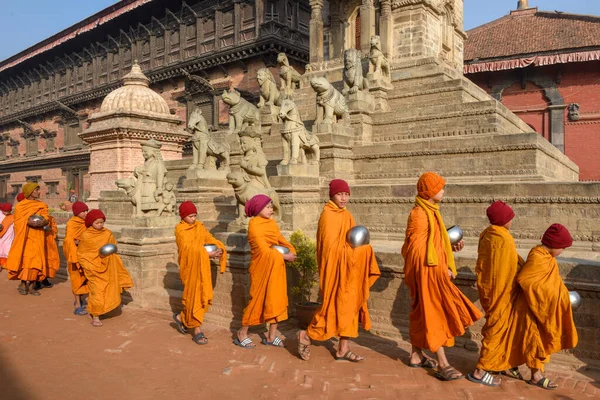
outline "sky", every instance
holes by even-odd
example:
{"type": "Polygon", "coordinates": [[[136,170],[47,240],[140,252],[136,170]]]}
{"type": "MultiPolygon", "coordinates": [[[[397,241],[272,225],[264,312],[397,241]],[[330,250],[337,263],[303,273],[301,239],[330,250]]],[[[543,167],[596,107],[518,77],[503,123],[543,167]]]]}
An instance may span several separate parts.
{"type": "MultiPolygon", "coordinates": [[[[0,0],[0,61],[4,60],[103,9],[117,2],[113,0],[0,0]]],[[[501,17],[516,8],[517,0],[464,0],[464,27],[466,31],[472,28],[501,17]]],[[[600,0],[529,0],[530,7],[537,6],[540,10],[559,11],[582,14],[600,15],[600,0]]]]}

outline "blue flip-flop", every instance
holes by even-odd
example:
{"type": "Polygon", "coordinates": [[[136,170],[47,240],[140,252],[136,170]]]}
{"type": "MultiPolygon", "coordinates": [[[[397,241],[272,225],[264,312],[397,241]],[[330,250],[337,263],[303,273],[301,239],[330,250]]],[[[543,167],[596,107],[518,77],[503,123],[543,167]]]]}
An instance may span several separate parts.
{"type": "Polygon", "coordinates": [[[467,375],[467,379],[472,382],[485,385],[491,387],[496,387],[500,385],[499,383],[495,383],[494,380],[494,376],[488,372],[486,370],[483,375],[481,379],[476,378],[473,374],[469,374],[467,375]]]}
{"type": "Polygon", "coordinates": [[[234,344],[241,347],[246,348],[255,348],[255,346],[251,346],[249,345],[254,343],[252,341],[249,337],[247,338],[240,342],[241,341],[237,338],[234,339],[234,344]]]}
{"type": "Polygon", "coordinates": [[[187,334],[187,329],[182,322],[178,319],[177,318],[178,313],[174,313],[173,316],[172,315],[174,322],[175,320],[177,330],[182,334],[187,334]]]}
{"type": "Polygon", "coordinates": [[[264,337],[261,343],[264,345],[272,346],[277,347],[284,348],[285,346],[285,345],[284,341],[277,336],[272,342],[267,341],[266,337],[265,339],[264,337]]]}
{"type": "Polygon", "coordinates": [[[82,315],[87,315],[88,313],[85,307],[82,306],[80,307],[75,308],[74,313],[75,315],[84,316],[82,315]]]}

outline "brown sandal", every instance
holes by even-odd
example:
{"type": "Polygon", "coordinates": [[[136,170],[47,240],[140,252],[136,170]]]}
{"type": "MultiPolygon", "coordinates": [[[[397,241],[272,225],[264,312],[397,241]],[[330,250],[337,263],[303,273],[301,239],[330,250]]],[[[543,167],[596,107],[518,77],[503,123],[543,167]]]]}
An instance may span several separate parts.
{"type": "Polygon", "coordinates": [[[365,358],[351,351],[347,351],[342,357],[336,355],[335,358],[337,360],[343,360],[353,362],[360,362],[364,360],[365,358]]]}
{"type": "Polygon", "coordinates": [[[445,367],[440,370],[435,371],[435,376],[439,379],[446,381],[458,380],[459,379],[464,378],[464,375],[457,370],[453,367],[452,366],[449,366],[445,367]]]}
{"type": "Polygon", "coordinates": [[[307,345],[301,342],[300,337],[300,330],[297,334],[298,346],[297,348],[299,357],[303,360],[308,361],[310,357],[311,353],[310,349],[310,345],[307,345]]]}

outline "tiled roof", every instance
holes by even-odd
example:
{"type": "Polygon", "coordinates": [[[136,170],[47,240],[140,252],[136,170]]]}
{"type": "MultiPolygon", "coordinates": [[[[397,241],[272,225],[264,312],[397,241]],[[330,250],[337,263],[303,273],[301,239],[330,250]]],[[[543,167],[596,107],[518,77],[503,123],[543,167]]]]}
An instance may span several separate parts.
{"type": "Polygon", "coordinates": [[[477,60],[520,57],[526,55],[543,54],[579,51],[583,49],[598,49],[600,45],[600,17],[565,13],[559,12],[538,11],[536,7],[528,9],[513,11],[508,15],[468,31],[468,38],[465,43],[464,58],[465,62],[477,60]]]}

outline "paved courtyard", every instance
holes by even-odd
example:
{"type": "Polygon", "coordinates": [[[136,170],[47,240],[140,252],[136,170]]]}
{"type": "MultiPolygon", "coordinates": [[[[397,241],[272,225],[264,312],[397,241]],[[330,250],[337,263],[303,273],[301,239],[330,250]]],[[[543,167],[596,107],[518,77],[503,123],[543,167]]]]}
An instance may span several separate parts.
{"type": "MultiPolygon", "coordinates": [[[[181,335],[171,326],[169,313],[147,311],[136,308],[133,303],[124,307],[121,315],[105,319],[103,328],[92,328],[89,317],[78,317],[72,314],[72,299],[69,282],[58,282],[52,289],[43,289],[41,297],[21,296],[16,292],[16,283],[7,281],[5,270],[0,275],[0,400],[165,399],[185,398],[196,399],[483,399],[488,400],[533,399],[577,399],[600,398],[600,372],[587,370],[573,371],[558,363],[552,363],[546,375],[560,384],[560,389],[553,391],[546,391],[506,377],[497,389],[474,384],[465,379],[452,382],[440,382],[427,370],[406,367],[408,345],[363,333],[353,348],[367,360],[357,364],[334,360],[331,354],[334,342],[323,343],[313,347],[311,361],[305,362],[296,357],[295,329],[282,329],[288,335],[287,350],[259,345],[261,328],[253,331],[252,338],[258,344],[256,349],[243,349],[232,344],[232,335],[228,329],[206,325],[204,331],[209,338],[209,344],[204,346],[194,344],[189,335],[181,335]]],[[[474,367],[477,355],[462,349],[452,349],[450,353],[458,368],[466,374],[474,367]]]]}

